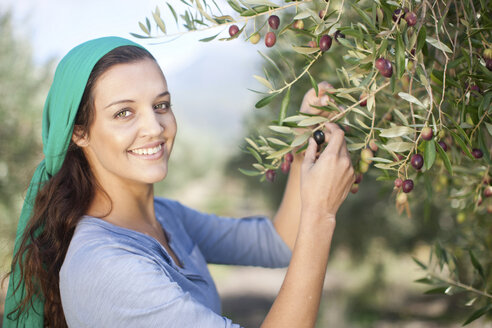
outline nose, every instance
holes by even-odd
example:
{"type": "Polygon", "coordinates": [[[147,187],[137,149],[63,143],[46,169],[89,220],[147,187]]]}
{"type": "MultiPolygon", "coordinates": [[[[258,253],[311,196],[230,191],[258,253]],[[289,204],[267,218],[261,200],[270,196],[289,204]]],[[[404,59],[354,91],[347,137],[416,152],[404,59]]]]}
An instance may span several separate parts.
{"type": "Polygon", "coordinates": [[[144,111],[141,116],[140,125],[141,137],[155,137],[161,135],[164,130],[164,120],[159,116],[163,116],[155,112],[152,107],[149,109],[144,111]]]}

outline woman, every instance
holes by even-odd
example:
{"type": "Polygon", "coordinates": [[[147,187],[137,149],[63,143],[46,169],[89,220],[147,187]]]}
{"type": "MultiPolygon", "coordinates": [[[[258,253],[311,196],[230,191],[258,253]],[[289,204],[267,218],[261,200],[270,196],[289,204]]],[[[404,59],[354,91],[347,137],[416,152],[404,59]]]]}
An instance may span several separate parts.
{"type": "MultiPolygon", "coordinates": [[[[316,144],[311,137],[305,155],[296,155],[282,203],[272,225],[268,219],[252,217],[238,220],[199,213],[174,201],[154,197],[153,184],[165,178],[177,126],[171,107],[171,97],[164,76],[152,56],[140,46],[123,38],[109,37],[89,41],[73,49],[59,64],[43,111],[43,139],[45,159],[38,167],[30,185],[19,223],[12,271],[6,303],[4,323],[5,327],[174,327],[240,327],[220,315],[220,301],[206,266],[206,262],[276,267],[289,265],[283,285],[262,327],[313,327],[316,319],[337,210],[346,196],[354,178],[342,131],[334,124],[325,124],[328,145],[318,158],[316,144]]],[[[306,94],[301,110],[309,113],[311,104],[325,105],[328,97],[316,97],[311,90],[306,94]]]]}

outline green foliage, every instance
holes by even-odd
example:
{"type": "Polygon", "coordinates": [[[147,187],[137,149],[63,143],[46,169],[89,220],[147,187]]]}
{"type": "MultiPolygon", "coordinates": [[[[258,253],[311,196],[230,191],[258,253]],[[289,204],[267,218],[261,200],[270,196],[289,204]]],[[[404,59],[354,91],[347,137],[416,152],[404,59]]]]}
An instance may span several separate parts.
{"type": "MultiPolygon", "coordinates": [[[[29,45],[15,32],[10,13],[0,15],[0,91],[1,95],[0,100],[0,224],[9,231],[14,230],[23,200],[18,197],[25,191],[36,166],[42,157],[41,125],[41,121],[44,98],[48,90],[52,69],[50,64],[41,69],[34,64],[29,45]]],[[[11,232],[10,237],[14,236],[11,232]]]]}
{"type": "MultiPolygon", "coordinates": [[[[275,47],[267,53],[259,53],[265,59],[264,76],[254,76],[264,88],[255,107],[273,109],[257,115],[254,125],[259,136],[247,138],[243,150],[251,155],[251,167],[240,169],[247,176],[260,176],[262,181],[266,171],[279,168],[286,153],[304,148],[309,135],[328,121],[335,122],[345,128],[347,142],[355,168],[366,175],[376,178],[383,189],[390,191],[395,179],[413,179],[415,190],[407,196],[397,187],[394,191],[396,208],[400,214],[404,211],[410,215],[410,204],[419,215],[410,239],[425,231],[429,232],[429,220],[435,219],[434,231],[428,234],[428,243],[437,238],[427,264],[419,260],[418,265],[431,277],[420,281],[432,285],[431,293],[453,294],[461,291],[464,298],[473,297],[473,302],[467,302],[473,311],[466,324],[489,312],[492,305],[490,282],[492,278],[492,221],[492,197],[484,198],[483,193],[490,180],[492,133],[492,74],[485,51],[492,48],[492,19],[490,13],[491,0],[419,1],[366,1],[346,0],[331,1],[315,0],[293,1],[230,0],[221,9],[231,9],[235,14],[225,16],[215,2],[195,0],[183,1],[186,6],[181,15],[168,3],[177,24],[190,31],[224,28],[222,32],[201,40],[210,41],[226,31],[229,24],[244,24],[238,34],[219,40],[229,40],[243,34],[247,41],[251,35],[264,35],[270,28],[267,23],[268,15],[275,14],[282,16],[275,47]],[[326,107],[316,107],[323,110],[323,115],[315,116],[300,113],[297,107],[308,84],[317,90],[317,83],[325,79],[333,85],[330,95],[331,101],[326,107]],[[405,9],[417,15],[416,25],[409,24],[404,14],[399,20],[392,17],[396,9],[405,9]],[[321,37],[327,34],[335,39],[330,50],[322,52],[317,45],[321,37]],[[372,165],[361,159],[361,153],[372,142],[379,147],[373,152],[372,165]],[[424,157],[424,167],[416,171],[410,164],[411,156],[418,153],[424,157]],[[378,58],[389,60],[393,73],[376,68],[378,58]],[[424,140],[420,134],[424,127],[431,127],[434,134],[432,140],[424,140]],[[304,23],[300,30],[295,23],[300,20],[304,23]],[[484,157],[475,158],[479,148],[484,157]]],[[[153,12],[155,24],[160,25],[153,12]]]]}

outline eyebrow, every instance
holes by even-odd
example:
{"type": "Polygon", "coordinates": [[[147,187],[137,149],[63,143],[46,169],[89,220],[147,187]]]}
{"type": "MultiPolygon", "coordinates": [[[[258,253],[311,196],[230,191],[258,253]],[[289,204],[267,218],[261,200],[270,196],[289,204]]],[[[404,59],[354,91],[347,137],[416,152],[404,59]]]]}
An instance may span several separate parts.
{"type": "MultiPolygon", "coordinates": [[[[117,104],[124,103],[133,103],[136,101],[129,99],[122,99],[124,100],[119,100],[111,103],[105,107],[105,109],[115,105],[117,104]]],[[[169,91],[165,91],[160,94],[156,96],[156,98],[160,98],[165,96],[167,95],[171,96],[170,95],[169,91]]]]}

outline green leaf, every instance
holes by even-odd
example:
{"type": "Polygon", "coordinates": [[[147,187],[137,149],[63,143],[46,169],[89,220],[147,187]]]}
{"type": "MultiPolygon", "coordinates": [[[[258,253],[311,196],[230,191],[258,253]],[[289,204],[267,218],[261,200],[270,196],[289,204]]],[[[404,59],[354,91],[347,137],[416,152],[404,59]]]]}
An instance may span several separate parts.
{"type": "Polygon", "coordinates": [[[490,105],[492,98],[492,92],[487,92],[483,98],[481,103],[480,104],[478,112],[478,116],[480,117],[485,113],[483,112],[488,111],[492,109],[492,108],[490,105]]]}
{"type": "Polygon", "coordinates": [[[419,31],[417,39],[417,43],[416,54],[420,52],[425,44],[426,40],[426,29],[425,25],[422,25],[419,31]]]}
{"type": "Polygon", "coordinates": [[[471,249],[470,251],[469,249],[469,253],[471,260],[471,261],[474,267],[478,272],[483,279],[485,279],[484,271],[482,266],[475,256],[471,249]]]}
{"type": "Polygon", "coordinates": [[[227,1],[231,8],[240,14],[246,9],[242,8],[240,4],[235,0],[227,0],[227,1]]]}
{"type": "Polygon", "coordinates": [[[149,20],[146,16],[146,26],[150,34],[151,30],[151,25],[149,20]]]}
{"type": "Polygon", "coordinates": [[[394,108],[393,111],[396,115],[401,120],[404,125],[409,125],[407,118],[401,113],[401,111],[396,108],[394,108]]]}
{"type": "Polygon", "coordinates": [[[433,46],[440,50],[444,52],[452,53],[452,50],[445,44],[440,41],[435,39],[431,37],[426,37],[426,41],[433,46]]]}
{"type": "Polygon", "coordinates": [[[409,134],[415,133],[415,129],[409,127],[403,126],[398,126],[390,128],[381,130],[380,134],[378,134],[382,137],[391,138],[403,136],[409,134]]]}
{"type": "Polygon", "coordinates": [[[392,142],[382,146],[384,147],[384,148],[390,151],[401,153],[402,152],[406,152],[411,150],[414,146],[414,144],[409,142],[392,142]]]}
{"type": "Polygon", "coordinates": [[[469,149],[465,143],[461,138],[461,137],[454,132],[450,130],[449,131],[452,136],[454,140],[460,147],[463,151],[470,159],[474,159],[474,158],[469,149]]]}
{"type": "Polygon", "coordinates": [[[484,122],[488,132],[492,137],[492,124],[490,124],[486,122],[484,122]]]}
{"type": "Polygon", "coordinates": [[[275,159],[280,158],[284,155],[292,150],[292,148],[291,147],[287,147],[283,149],[282,149],[271,154],[266,158],[269,159],[275,159]]]}
{"type": "Polygon", "coordinates": [[[433,285],[435,282],[434,280],[427,278],[423,278],[413,281],[415,282],[425,284],[433,285]]]}
{"type": "Polygon", "coordinates": [[[439,287],[433,288],[424,292],[424,294],[445,294],[445,293],[449,286],[441,286],[439,287]]]}
{"type": "Polygon", "coordinates": [[[268,96],[262,99],[255,104],[256,109],[257,108],[261,108],[269,104],[279,93],[275,93],[273,94],[268,96]]]}
{"type": "Polygon", "coordinates": [[[310,117],[303,120],[298,123],[298,126],[302,127],[309,126],[324,122],[328,121],[329,119],[325,117],[319,116],[312,116],[314,117],[310,117]]]}
{"type": "Polygon", "coordinates": [[[284,146],[282,147],[290,146],[287,143],[277,138],[269,137],[266,139],[271,143],[275,145],[284,146]]]}
{"type": "Polygon", "coordinates": [[[446,168],[450,174],[451,175],[453,175],[453,170],[449,159],[446,153],[443,148],[438,144],[440,143],[436,143],[436,147],[439,154],[446,168]]]}
{"type": "Polygon", "coordinates": [[[471,315],[466,320],[463,324],[463,326],[467,325],[472,322],[479,318],[488,312],[492,309],[492,304],[489,304],[477,310],[471,315]]]}
{"type": "Polygon", "coordinates": [[[318,85],[313,77],[309,72],[309,70],[307,73],[310,79],[311,84],[313,88],[315,91],[316,97],[318,97],[318,85]]]}
{"type": "Polygon", "coordinates": [[[282,78],[283,79],[285,80],[284,76],[282,71],[274,61],[268,56],[260,51],[257,52],[274,67],[282,78]]]}
{"type": "Polygon", "coordinates": [[[377,157],[372,157],[368,159],[373,161],[374,162],[385,163],[387,164],[395,162],[393,161],[385,158],[377,157]]]}
{"type": "Polygon", "coordinates": [[[388,44],[387,38],[384,38],[382,42],[378,49],[376,54],[375,57],[376,58],[383,56],[384,52],[387,50],[388,44]]]}
{"type": "Polygon", "coordinates": [[[489,165],[492,164],[491,161],[489,150],[489,146],[486,141],[482,132],[482,129],[478,129],[478,145],[480,149],[482,149],[484,157],[489,164],[489,165]]]}
{"type": "Polygon", "coordinates": [[[436,156],[436,147],[434,139],[430,139],[432,140],[426,141],[424,143],[424,159],[425,169],[428,170],[431,168],[434,163],[436,156]]]}
{"type": "Polygon", "coordinates": [[[378,163],[373,165],[375,166],[375,167],[380,169],[383,170],[393,170],[397,171],[394,167],[393,169],[394,164],[388,164],[378,163]]]}
{"type": "Polygon", "coordinates": [[[471,141],[466,133],[463,129],[463,128],[459,127],[461,126],[457,124],[455,125],[457,129],[460,134],[464,139],[464,140],[471,148],[471,141]]]}
{"type": "Polygon", "coordinates": [[[266,79],[262,77],[257,75],[253,75],[254,78],[262,84],[268,88],[272,90],[273,88],[272,84],[266,79]]]}
{"type": "Polygon", "coordinates": [[[256,150],[251,147],[248,146],[246,147],[248,151],[252,154],[259,163],[262,163],[262,160],[260,156],[257,152],[256,150]]]}
{"type": "Polygon", "coordinates": [[[284,122],[298,122],[306,118],[306,116],[304,115],[293,115],[295,116],[290,116],[284,119],[284,122]]]}
{"type": "Polygon", "coordinates": [[[421,261],[416,258],[412,256],[413,261],[423,269],[423,270],[427,270],[427,266],[421,262],[421,261]]]}
{"type": "Polygon", "coordinates": [[[205,38],[201,39],[199,39],[199,41],[204,42],[209,42],[215,39],[220,33],[219,31],[219,33],[210,37],[205,38]]]}
{"type": "Polygon", "coordinates": [[[351,3],[352,7],[359,15],[366,24],[367,24],[375,31],[377,30],[370,17],[361,9],[360,8],[360,4],[351,3]]]}
{"type": "Polygon", "coordinates": [[[291,145],[292,149],[293,148],[301,145],[308,140],[311,135],[311,134],[309,131],[297,136],[296,137],[292,142],[291,145]]]}
{"type": "Polygon", "coordinates": [[[312,48],[313,47],[308,47],[292,46],[293,50],[297,52],[297,53],[304,54],[310,54],[318,52],[320,50],[318,47],[312,48]]]}
{"type": "Polygon", "coordinates": [[[171,12],[175,20],[176,24],[178,24],[178,18],[176,13],[173,7],[168,3],[167,4],[167,5],[171,12]]]}
{"type": "Polygon", "coordinates": [[[262,174],[262,173],[258,171],[248,170],[240,168],[237,169],[243,174],[247,176],[257,176],[262,174]]]}
{"type": "Polygon", "coordinates": [[[272,125],[268,127],[274,131],[280,133],[288,134],[292,134],[293,132],[292,128],[285,126],[280,126],[272,125]]]}
{"type": "Polygon", "coordinates": [[[150,34],[148,29],[147,28],[143,23],[139,22],[139,26],[143,32],[147,34],[148,35],[150,34]]]}
{"type": "Polygon", "coordinates": [[[306,8],[304,9],[303,9],[298,13],[296,15],[293,19],[294,20],[299,20],[307,18],[312,16],[313,17],[318,17],[318,14],[314,11],[312,9],[306,8]]]}
{"type": "Polygon", "coordinates": [[[349,151],[353,151],[361,149],[365,147],[365,143],[354,143],[350,144],[347,144],[347,148],[349,151]]]}
{"type": "Polygon", "coordinates": [[[401,98],[409,102],[413,103],[422,107],[422,108],[426,108],[425,107],[422,102],[413,96],[407,93],[401,92],[399,92],[398,95],[401,98]]]}
{"type": "Polygon", "coordinates": [[[375,96],[374,94],[370,94],[367,99],[367,109],[370,113],[375,107],[374,105],[375,103],[375,96]]]}
{"type": "Polygon", "coordinates": [[[372,129],[368,126],[361,120],[357,117],[356,116],[355,121],[358,125],[358,127],[368,130],[372,129]]]}
{"type": "Polygon", "coordinates": [[[208,14],[204,8],[203,7],[200,0],[194,0],[197,8],[203,17],[204,17],[211,22],[215,24],[217,24],[216,20],[208,14]]]}
{"type": "Polygon", "coordinates": [[[264,167],[264,165],[258,163],[254,163],[251,165],[259,171],[262,172],[265,170],[265,166],[268,166],[266,164],[264,167]]]}
{"type": "Polygon", "coordinates": [[[266,0],[243,0],[244,2],[245,3],[253,6],[256,5],[261,5],[276,8],[278,7],[278,5],[270,1],[266,0]]]}
{"type": "Polygon", "coordinates": [[[271,8],[267,6],[255,6],[254,8],[246,10],[241,13],[241,16],[246,17],[248,17],[256,15],[260,13],[267,12],[271,8]]]}
{"type": "Polygon", "coordinates": [[[401,34],[402,33],[397,32],[396,43],[396,65],[397,75],[400,79],[402,77],[405,71],[404,66],[405,68],[405,48],[401,34]]]}
{"type": "Polygon", "coordinates": [[[259,148],[254,141],[247,137],[245,139],[255,150],[259,151],[259,148]]]}
{"type": "Polygon", "coordinates": [[[282,100],[281,107],[279,115],[279,124],[282,125],[283,121],[285,118],[288,106],[290,101],[291,89],[290,87],[289,87],[283,99],[282,100]]]}
{"type": "Polygon", "coordinates": [[[160,16],[160,12],[158,7],[156,5],[156,10],[153,12],[152,13],[154,20],[163,33],[166,34],[166,29],[165,25],[160,16]]]}
{"type": "Polygon", "coordinates": [[[151,38],[148,36],[143,36],[138,34],[132,33],[128,33],[131,35],[136,38],[143,39],[151,38]]]}

